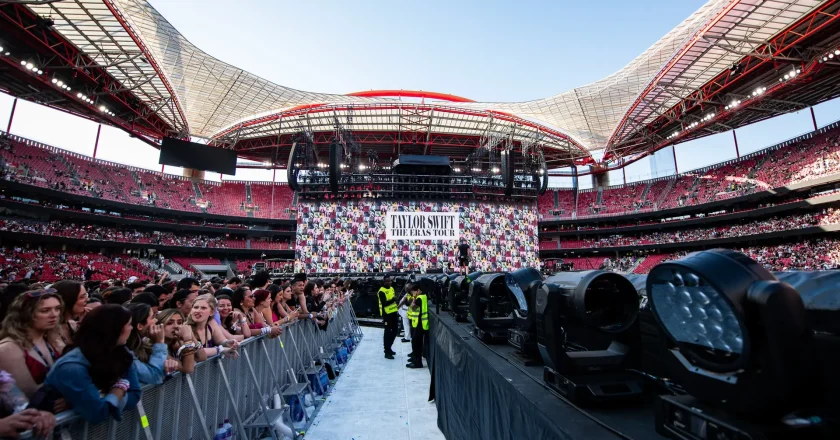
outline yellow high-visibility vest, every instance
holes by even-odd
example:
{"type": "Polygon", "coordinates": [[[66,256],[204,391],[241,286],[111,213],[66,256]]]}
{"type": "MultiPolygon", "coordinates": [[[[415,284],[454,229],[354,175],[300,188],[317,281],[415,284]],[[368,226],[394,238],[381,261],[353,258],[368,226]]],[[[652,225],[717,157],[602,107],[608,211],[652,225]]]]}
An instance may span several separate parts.
{"type": "Polygon", "coordinates": [[[377,297],[379,301],[379,307],[381,316],[384,316],[388,314],[397,313],[398,309],[398,306],[395,300],[395,292],[393,287],[385,288],[384,286],[379,288],[379,292],[384,293],[385,299],[385,303],[382,302],[381,297],[377,293],[377,297]]]}
{"type": "Polygon", "coordinates": [[[428,309],[428,302],[426,293],[422,293],[416,297],[420,302],[420,307],[416,306],[408,311],[408,316],[411,321],[412,328],[418,328],[421,324],[423,330],[429,330],[428,309]]]}

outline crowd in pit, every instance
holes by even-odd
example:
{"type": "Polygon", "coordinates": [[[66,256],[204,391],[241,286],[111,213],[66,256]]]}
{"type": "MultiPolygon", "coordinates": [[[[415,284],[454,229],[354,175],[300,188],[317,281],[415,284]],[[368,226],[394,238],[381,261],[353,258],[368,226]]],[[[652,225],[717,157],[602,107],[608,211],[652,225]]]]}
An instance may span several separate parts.
{"type": "Polygon", "coordinates": [[[192,374],[198,364],[212,357],[238,358],[240,345],[250,338],[265,336],[271,338],[280,337],[286,325],[299,320],[311,320],[323,331],[329,326],[337,308],[350,298],[354,285],[349,279],[308,279],[302,272],[289,281],[273,280],[265,270],[248,277],[214,278],[202,281],[188,277],[175,282],[163,276],[85,281],[70,277],[51,283],[32,278],[11,278],[4,270],[0,285],[0,438],[14,437],[30,428],[38,438],[51,438],[56,422],[55,414],[70,410],[91,424],[121,419],[123,413],[134,409],[141,398],[143,386],[161,384],[167,376],[175,373],[192,374]]]}
{"type": "MultiPolygon", "coordinates": [[[[249,248],[244,238],[231,238],[227,236],[211,236],[200,234],[179,233],[162,231],[141,231],[127,227],[123,228],[108,227],[97,225],[87,225],[55,220],[46,222],[7,218],[0,220],[0,231],[54,236],[86,240],[107,241],[172,246],[208,248],[237,249],[244,249],[249,248]]],[[[288,249],[288,242],[262,241],[253,240],[254,249],[288,249]]]]}
{"type": "Polygon", "coordinates": [[[739,237],[820,226],[840,224],[840,209],[828,208],[818,212],[799,214],[782,217],[777,217],[740,224],[695,228],[670,231],[662,231],[629,235],[618,234],[600,237],[583,237],[579,239],[560,239],[560,248],[570,249],[575,248],[592,248],[634,246],[687,242],[739,237]]]}

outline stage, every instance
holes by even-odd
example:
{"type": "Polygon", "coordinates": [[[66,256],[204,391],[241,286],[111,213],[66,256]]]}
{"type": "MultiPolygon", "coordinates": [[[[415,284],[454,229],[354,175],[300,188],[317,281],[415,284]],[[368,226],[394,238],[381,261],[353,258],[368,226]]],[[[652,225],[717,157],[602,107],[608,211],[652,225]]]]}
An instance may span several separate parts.
{"type": "Polygon", "coordinates": [[[473,324],[456,322],[449,312],[430,312],[429,365],[438,413],[438,426],[448,440],[561,439],[565,440],[664,439],[655,432],[652,397],[644,401],[610,408],[586,408],[581,410],[562,400],[543,384],[543,366],[525,366],[512,358],[515,350],[507,345],[485,345],[472,334],[473,324]]]}

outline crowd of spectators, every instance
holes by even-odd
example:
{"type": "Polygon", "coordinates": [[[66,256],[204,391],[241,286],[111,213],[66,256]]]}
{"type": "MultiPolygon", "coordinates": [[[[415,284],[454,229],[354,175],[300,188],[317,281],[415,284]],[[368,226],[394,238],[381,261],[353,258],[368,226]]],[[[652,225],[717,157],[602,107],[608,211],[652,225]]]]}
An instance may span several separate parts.
{"type": "Polygon", "coordinates": [[[251,183],[195,181],[198,191],[194,189],[193,182],[187,179],[90,158],[16,137],[0,135],[0,176],[6,180],[48,188],[64,192],[115,201],[190,212],[199,212],[246,217],[252,216],[262,218],[289,218],[294,192],[285,184],[262,182],[252,186],[253,200],[248,202],[245,187],[251,183]]]}
{"type": "Polygon", "coordinates": [[[840,224],[840,209],[828,208],[820,212],[805,213],[782,217],[775,217],[738,224],[684,229],[668,231],[661,231],[632,234],[616,234],[608,236],[594,237],[583,237],[575,239],[563,239],[559,241],[560,249],[616,247],[650,245],[687,242],[740,237],[821,226],[840,224]]]}
{"type": "Polygon", "coordinates": [[[238,357],[240,345],[249,338],[264,336],[271,338],[281,335],[286,325],[299,320],[311,320],[324,331],[330,323],[336,309],[352,295],[352,282],[338,279],[308,280],[304,274],[297,274],[290,280],[273,279],[264,271],[245,278],[198,280],[186,277],[176,282],[162,277],[122,280],[85,281],[69,278],[50,283],[29,279],[14,279],[3,273],[0,283],[0,437],[16,436],[20,432],[32,429],[37,437],[50,438],[56,422],[54,414],[70,410],[91,424],[121,419],[123,412],[134,409],[141,397],[143,385],[161,384],[171,373],[192,374],[197,364],[215,356],[238,357]]]}
{"type": "MultiPolygon", "coordinates": [[[[250,248],[244,237],[235,238],[228,235],[212,236],[201,234],[180,233],[161,231],[141,231],[129,227],[121,228],[110,227],[55,220],[46,222],[7,218],[0,220],[0,231],[53,236],[88,240],[121,242],[171,246],[209,248],[242,249],[250,248]]],[[[288,242],[280,241],[266,241],[260,240],[254,249],[288,249],[288,242]]]]}
{"type": "Polygon", "coordinates": [[[579,192],[576,204],[574,190],[551,190],[539,198],[538,205],[541,219],[600,216],[607,216],[653,209],[666,209],[699,204],[741,196],[757,191],[770,189],[840,173],[840,137],[836,129],[802,141],[766,151],[763,155],[752,156],[676,177],[674,181],[665,180],[649,183],[643,182],[604,188],[599,196],[596,190],[579,192]],[[555,207],[555,192],[559,205],[555,207]],[[648,192],[643,190],[649,185],[648,192]]]}

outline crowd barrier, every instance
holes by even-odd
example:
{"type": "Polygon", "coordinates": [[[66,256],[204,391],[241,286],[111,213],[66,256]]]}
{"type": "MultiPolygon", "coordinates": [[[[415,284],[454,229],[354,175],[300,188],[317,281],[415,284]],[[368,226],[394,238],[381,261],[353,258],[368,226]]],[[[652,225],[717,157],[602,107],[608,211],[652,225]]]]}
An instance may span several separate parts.
{"type": "MultiPolygon", "coordinates": [[[[75,439],[96,440],[189,440],[212,440],[219,423],[229,419],[237,439],[252,439],[265,427],[272,426],[275,419],[285,413],[288,420],[290,407],[287,403],[287,396],[311,396],[325,393],[319,382],[310,382],[309,378],[317,375],[324,364],[329,363],[333,369],[343,363],[335,353],[349,337],[357,344],[362,336],[352,305],[348,301],[336,309],[325,331],[320,330],[312,320],[298,321],[285,326],[281,337],[271,338],[263,336],[248,339],[240,345],[238,358],[212,357],[197,365],[192,376],[178,373],[167,378],[163,384],[143,387],[141,403],[136,410],[123,412],[121,421],[112,420],[94,425],[87,423],[71,411],[58,414],[55,436],[64,440],[75,439]],[[282,408],[272,409],[276,394],[282,396],[282,408]]],[[[31,432],[25,432],[20,438],[34,438],[31,432]]],[[[322,403],[321,399],[315,399],[316,412],[322,403]]],[[[271,438],[277,440],[274,430],[269,429],[271,438]]],[[[304,409],[303,416],[308,421],[311,417],[304,409]]]]}

